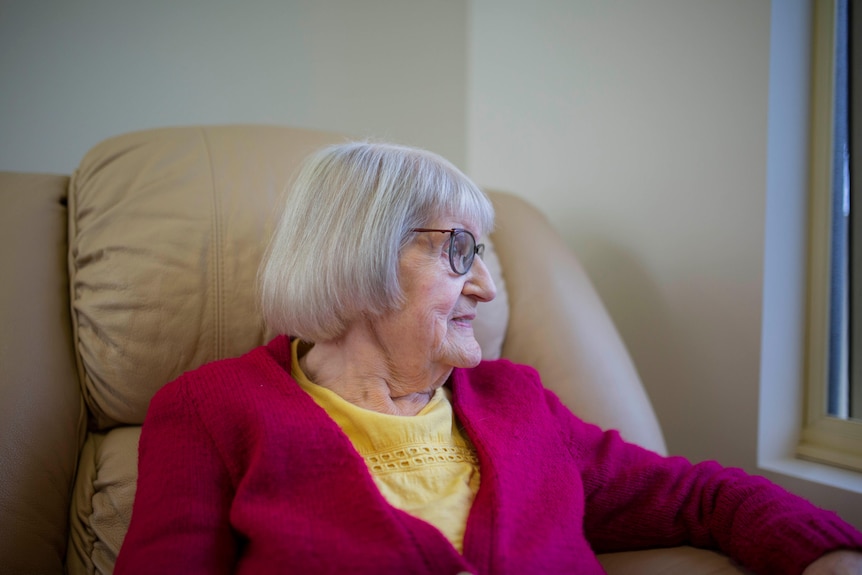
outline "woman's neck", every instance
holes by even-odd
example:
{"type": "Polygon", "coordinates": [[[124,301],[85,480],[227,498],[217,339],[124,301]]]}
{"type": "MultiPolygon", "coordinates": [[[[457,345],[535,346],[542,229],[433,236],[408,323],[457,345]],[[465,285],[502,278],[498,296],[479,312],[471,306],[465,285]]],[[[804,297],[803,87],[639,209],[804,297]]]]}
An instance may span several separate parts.
{"type": "Polygon", "coordinates": [[[449,367],[415,365],[410,358],[393,358],[373,340],[350,329],[347,334],[337,340],[314,344],[299,360],[302,370],[311,381],[332,391],[347,401],[363,408],[387,414],[409,416],[418,414],[428,403],[436,390],[445,383],[452,371],[449,367]]]}

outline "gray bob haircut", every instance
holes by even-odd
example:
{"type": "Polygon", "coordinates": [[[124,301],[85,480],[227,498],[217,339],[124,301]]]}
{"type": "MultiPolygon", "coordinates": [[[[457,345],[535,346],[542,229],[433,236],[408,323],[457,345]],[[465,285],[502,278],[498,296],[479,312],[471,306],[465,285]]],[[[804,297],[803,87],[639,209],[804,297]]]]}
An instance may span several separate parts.
{"type": "Polygon", "coordinates": [[[402,303],[403,295],[398,276],[398,264],[401,251],[415,235],[410,228],[430,226],[438,218],[454,217],[477,226],[476,236],[492,231],[495,214],[490,200],[468,177],[442,157],[424,150],[384,143],[350,142],[324,148],[305,161],[289,193],[284,196],[282,213],[259,270],[259,285],[263,317],[270,329],[312,342],[333,340],[342,335],[351,322],[365,315],[378,315],[397,308],[402,303]]]}

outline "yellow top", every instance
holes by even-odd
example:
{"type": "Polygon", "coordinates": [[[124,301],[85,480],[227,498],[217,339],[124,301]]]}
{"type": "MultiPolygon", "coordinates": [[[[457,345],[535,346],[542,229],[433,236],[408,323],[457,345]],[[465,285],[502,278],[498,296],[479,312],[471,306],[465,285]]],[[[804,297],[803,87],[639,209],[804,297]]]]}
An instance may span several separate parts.
{"type": "Polygon", "coordinates": [[[479,486],[479,466],[473,445],[459,428],[452,407],[448,389],[442,387],[437,390],[427,405],[415,416],[401,416],[378,413],[352,404],[330,390],[311,382],[300,368],[298,340],[294,340],[292,346],[292,376],[342,429],[364,460],[378,488],[390,504],[431,524],[441,531],[459,552],[463,552],[463,538],[469,511],[479,486]]]}

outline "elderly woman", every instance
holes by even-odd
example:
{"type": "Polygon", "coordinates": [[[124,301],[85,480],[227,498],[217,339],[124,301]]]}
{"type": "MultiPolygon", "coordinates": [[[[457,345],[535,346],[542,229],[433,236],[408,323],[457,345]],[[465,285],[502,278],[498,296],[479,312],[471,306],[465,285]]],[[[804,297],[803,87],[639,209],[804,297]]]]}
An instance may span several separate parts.
{"type": "Polygon", "coordinates": [[[534,369],[502,360],[484,362],[471,326],[479,304],[495,298],[495,286],[483,262],[481,238],[493,228],[493,208],[484,194],[450,163],[428,152],[386,144],[350,143],[327,148],[309,159],[298,177],[260,271],[262,310],[268,325],[283,335],[241,357],[210,363],[165,386],[152,401],[141,436],[138,490],[130,527],[116,565],[116,573],[408,573],[453,574],[603,573],[595,552],[685,544],[720,549],[758,573],[862,573],[862,535],[832,513],[818,509],[763,479],[711,463],[693,465],[683,459],[661,457],[579,420],[545,389],[534,369]]]}

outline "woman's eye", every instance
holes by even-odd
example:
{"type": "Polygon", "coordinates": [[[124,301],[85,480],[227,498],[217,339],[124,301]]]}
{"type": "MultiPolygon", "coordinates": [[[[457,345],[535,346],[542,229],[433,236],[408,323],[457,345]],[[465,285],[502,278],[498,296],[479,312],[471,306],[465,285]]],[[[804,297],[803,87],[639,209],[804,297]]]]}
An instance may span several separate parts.
{"type": "Polygon", "coordinates": [[[448,255],[452,241],[451,235],[448,239],[443,242],[441,253],[447,256],[448,258],[448,255]]]}

